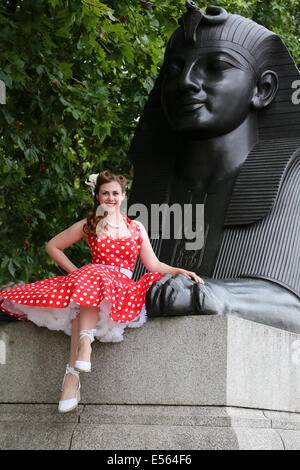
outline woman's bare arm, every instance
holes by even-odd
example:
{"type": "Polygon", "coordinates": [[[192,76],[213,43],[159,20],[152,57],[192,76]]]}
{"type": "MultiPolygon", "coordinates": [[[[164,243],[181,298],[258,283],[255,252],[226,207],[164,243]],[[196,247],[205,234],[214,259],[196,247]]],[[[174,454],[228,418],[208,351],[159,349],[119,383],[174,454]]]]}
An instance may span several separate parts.
{"type": "Polygon", "coordinates": [[[83,231],[83,227],[86,222],[86,218],[82,220],[77,222],[71,226],[54,237],[47,243],[46,247],[46,251],[51,258],[64,270],[69,273],[74,271],[78,269],[69,259],[63,252],[63,250],[74,244],[81,239],[87,235],[83,231]]]}
{"type": "Polygon", "coordinates": [[[140,257],[142,262],[147,269],[151,272],[159,272],[163,274],[170,274],[173,276],[177,274],[182,274],[188,278],[190,278],[197,282],[204,283],[202,279],[195,273],[178,267],[173,267],[159,261],[154,252],[147,233],[143,225],[138,221],[136,221],[141,229],[141,232],[143,240],[142,246],[140,252],[140,257]]]}

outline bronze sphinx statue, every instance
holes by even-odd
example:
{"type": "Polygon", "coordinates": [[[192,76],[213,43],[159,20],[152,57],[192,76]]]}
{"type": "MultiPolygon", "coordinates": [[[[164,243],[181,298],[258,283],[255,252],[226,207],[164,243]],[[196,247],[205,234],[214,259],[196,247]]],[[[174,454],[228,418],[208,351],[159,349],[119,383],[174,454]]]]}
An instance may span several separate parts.
{"type": "Polygon", "coordinates": [[[134,178],[129,206],[140,202],[150,209],[151,204],[204,204],[204,246],[197,250],[185,250],[185,241],[172,238],[154,240],[155,250],[161,261],[197,272],[205,281],[205,285],[199,284],[180,275],[173,277],[166,275],[152,286],[147,295],[147,308],[149,317],[170,315],[229,314],[254,321],[300,333],[300,150],[300,107],[292,103],[293,82],[300,79],[299,72],[285,45],[277,35],[251,20],[238,15],[229,14],[221,7],[208,7],[205,13],[192,2],[187,2],[187,11],[179,20],[180,27],[174,32],[167,44],[164,62],[136,130],[129,153],[134,166],[134,178]]]}

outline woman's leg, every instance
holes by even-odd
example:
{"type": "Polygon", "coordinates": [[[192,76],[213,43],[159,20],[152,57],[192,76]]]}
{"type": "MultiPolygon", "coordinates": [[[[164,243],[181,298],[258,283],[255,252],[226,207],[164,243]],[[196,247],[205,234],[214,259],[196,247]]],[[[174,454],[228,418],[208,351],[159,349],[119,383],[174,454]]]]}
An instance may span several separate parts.
{"type": "Polygon", "coordinates": [[[70,348],[69,365],[74,368],[75,362],[77,358],[78,346],[79,342],[79,338],[80,318],[80,312],[73,321],[72,324],[72,330],[70,348]]]}
{"type": "MultiPolygon", "coordinates": [[[[70,348],[69,362],[69,366],[74,368],[76,357],[77,359],[77,352],[79,340],[79,320],[80,315],[76,315],[78,316],[73,320],[72,324],[72,328],[70,348]]],[[[66,376],[61,397],[60,400],[66,400],[75,397],[78,385],[78,379],[74,375],[69,373],[66,376]]]]}
{"type": "MultiPolygon", "coordinates": [[[[89,330],[94,329],[99,319],[99,307],[95,307],[81,306],[80,310],[79,327],[79,331],[84,330],[89,330]]],[[[86,335],[79,341],[79,347],[77,359],[83,361],[90,362],[90,340],[86,335]]]]}
{"type": "MultiPolygon", "coordinates": [[[[79,330],[87,330],[95,328],[96,324],[99,319],[99,314],[98,316],[99,308],[97,307],[80,306],[80,312],[72,323],[72,327],[70,351],[69,362],[69,366],[74,368],[76,359],[83,361],[90,361],[90,341],[88,337],[83,337],[80,343],[80,349],[79,346],[79,330]]],[[[73,374],[67,374],[64,384],[62,394],[60,400],[65,400],[75,397],[78,385],[78,380],[73,374]]]]}

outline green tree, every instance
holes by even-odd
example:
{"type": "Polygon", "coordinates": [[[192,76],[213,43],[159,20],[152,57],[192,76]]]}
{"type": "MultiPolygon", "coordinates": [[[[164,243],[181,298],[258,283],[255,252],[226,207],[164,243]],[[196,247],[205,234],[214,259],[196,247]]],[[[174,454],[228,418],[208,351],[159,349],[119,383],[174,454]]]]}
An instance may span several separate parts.
{"type": "MultiPolygon", "coordinates": [[[[59,274],[60,270],[45,253],[44,244],[54,235],[86,215],[91,205],[90,193],[86,191],[84,182],[88,175],[108,168],[124,174],[130,179],[132,175],[126,155],[137,121],[158,73],[167,39],[177,26],[177,20],[185,9],[185,1],[147,0],[102,0],[5,0],[0,5],[0,79],[5,82],[7,89],[7,105],[0,105],[0,234],[0,250],[2,254],[0,265],[0,282],[18,279],[28,282],[59,274]]],[[[216,3],[230,11],[250,17],[272,29],[284,39],[296,61],[300,63],[299,38],[299,10],[296,0],[273,1],[220,1],[216,3]]],[[[89,262],[89,254],[85,243],[77,243],[66,252],[78,266],[89,262]]],[[[199,6],[206,7],[208,3],[202,1],[199,6]]]]}

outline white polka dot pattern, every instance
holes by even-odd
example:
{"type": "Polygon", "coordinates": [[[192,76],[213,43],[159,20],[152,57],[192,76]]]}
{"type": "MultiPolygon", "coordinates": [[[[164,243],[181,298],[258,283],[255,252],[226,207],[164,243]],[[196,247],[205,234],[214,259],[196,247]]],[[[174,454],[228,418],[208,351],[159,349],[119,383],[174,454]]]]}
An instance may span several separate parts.
{"type": "MultiPolygon", "coordinates": [[[[133,270],[142,244],[142,238],[138,224],[123,215],[131,236],[115,239],[102,233],[96,238],[89,237],[88,241],[92,256],[92,263],[81,268],[65,276],[59,276],[24,285],[16,288],[0,292],[0,309],[6,311],[1,305],[5,299],[17,304],[31,306],[52,307],[58,309],[67,307],[70,303],[79,305],[94,306],[99,306],[102,301],[106,300],[112,304],[110,318],[116,322],[123,323],[132,321],[139,315],[145,302],[145,296],[147,291],[154,282],[162,277],[162,274],[157,272],[144,274],[136,283],[124,274],[106,265],[133,270]]],[[[21,320],[27,321],[26,315],[22,315],[16,307],[16,312],[6,312],[21,320]]]]}

